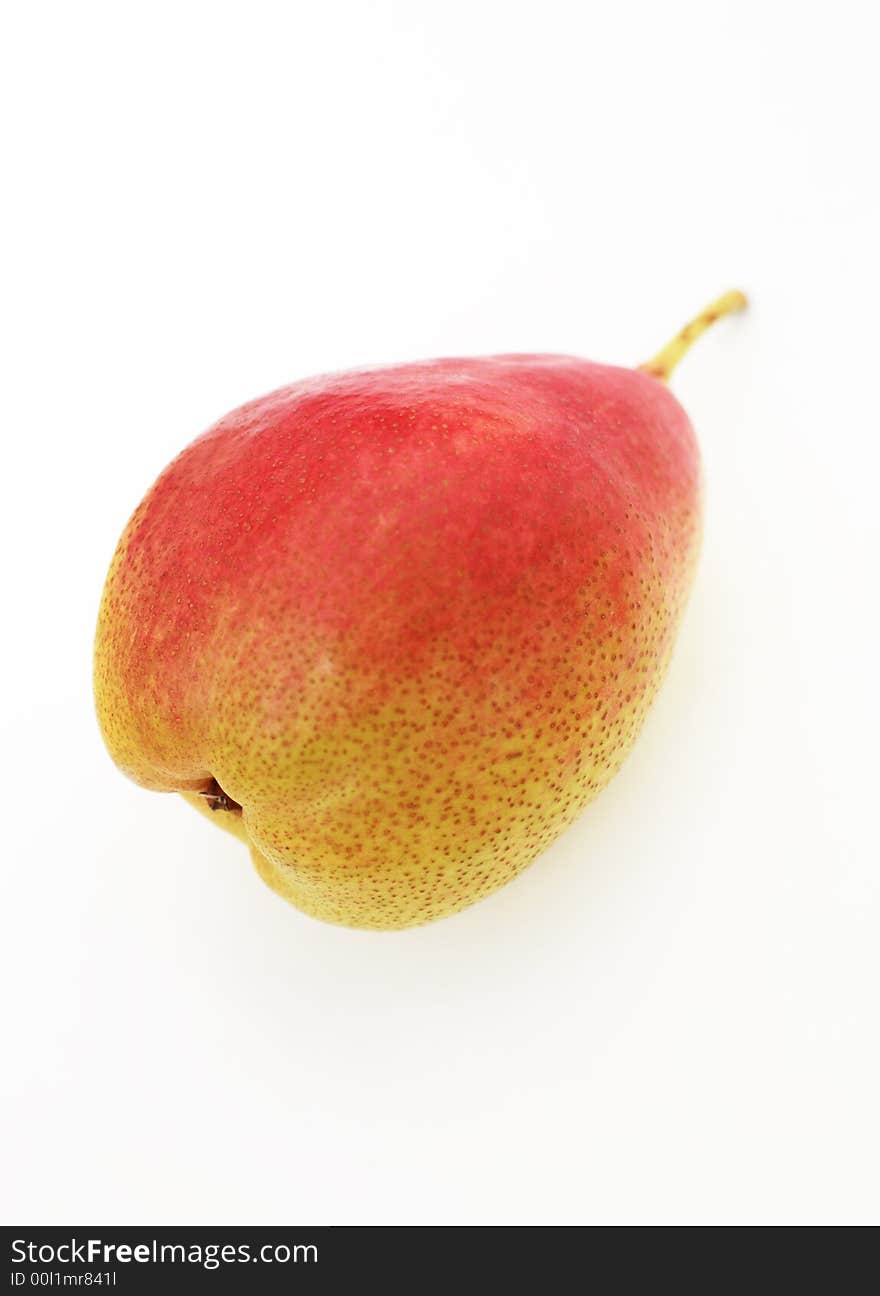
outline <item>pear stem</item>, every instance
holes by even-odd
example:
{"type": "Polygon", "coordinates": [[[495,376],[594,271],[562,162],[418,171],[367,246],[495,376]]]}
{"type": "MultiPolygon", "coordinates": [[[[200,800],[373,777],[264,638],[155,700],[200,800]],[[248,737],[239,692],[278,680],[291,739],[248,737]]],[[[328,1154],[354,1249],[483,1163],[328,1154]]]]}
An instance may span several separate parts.
{"type": "Polygon", "coordinates": [[[197,793],[205,798],[211,811],[226,811],[239,816],[242,812],[242,807],[223,791],[216,779],[211,778],[209,786],[197,793]]]}
{"type": "Polygon", "coordinates": [[[681,331],[649,361],[639,366],[640,370],[649,374],[663,381],[667,381],[675,367],[696,339],[702,335],[715,321],[729,314],[744,310],[748,304],[746,296],[738,290],[733,290],[722,295],[680,330],[681,331]]]}

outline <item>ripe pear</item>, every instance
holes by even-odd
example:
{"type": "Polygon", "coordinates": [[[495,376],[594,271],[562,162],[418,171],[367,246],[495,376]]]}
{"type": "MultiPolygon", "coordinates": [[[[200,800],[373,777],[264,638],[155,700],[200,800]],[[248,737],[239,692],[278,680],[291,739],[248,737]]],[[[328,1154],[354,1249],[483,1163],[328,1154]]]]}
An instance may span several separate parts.
{"type": "Polygon", "coordinates": [[[98,618],[94,675],[99,724],[112,757],[126,774],[147,788],[180,794],[247,843],[262,879],[300,910],[331,923],[374,929],[405,928],[449,915],[496,890],[528,866],[609,782],[630,750],[665,672],[694,572],[700,536],[700,466],[693,428],[665,381],[690,342],[717,318],[746,305],[741,293],[726,293],[647,364],[631,370],[558,355],[511,355],[414,363],[310,378],[245,404],[200,436],[165,469],[130,520],[111,563],[98,618]]]}

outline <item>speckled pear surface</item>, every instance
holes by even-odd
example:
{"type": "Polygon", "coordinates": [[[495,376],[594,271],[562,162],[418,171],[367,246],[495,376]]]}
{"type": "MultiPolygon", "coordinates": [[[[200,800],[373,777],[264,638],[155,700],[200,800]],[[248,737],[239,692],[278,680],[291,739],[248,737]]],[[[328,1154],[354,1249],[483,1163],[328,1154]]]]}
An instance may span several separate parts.
{"type": "Polygon", "coordinates": [[[130,520],[112,562],[100,610],[95,657],[96,698],[103,736],[117,765],[145,788],[180,792],[247,843],[260,876],[301,910],[329,922],[378,929],[407,927],[451,914],[511,880],[559,835],[612,778],[634,741],[666,668],[694,570],[700,531],[700,471],[694,434],[656,363],[639,372],[562,356],[520,355],[440,361],[333,375],[301,382],[241,407],[196,440],[162,474],[130,520]]]}

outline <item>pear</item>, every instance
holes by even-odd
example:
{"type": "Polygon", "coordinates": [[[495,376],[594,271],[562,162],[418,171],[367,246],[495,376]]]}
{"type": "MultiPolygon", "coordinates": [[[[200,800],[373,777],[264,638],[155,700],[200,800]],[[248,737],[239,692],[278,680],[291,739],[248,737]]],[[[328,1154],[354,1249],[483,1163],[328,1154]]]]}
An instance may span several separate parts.
{"type": "Polygon", "coordinates": [[[504,355],[414,363],[310,378],[245,404],[201,435],[164,470],[128,523],[111,564],[98,617],[94,678],[99,722],[111,756],[125,773],[145,788],[178,793],[246,842],[262,879],[303,912],[332,923],[375,929],[405,928],[449,915],[496,890],[526,868],[606,786],[629,753],[663,677],[694,573],[701,533],[700,459],[690,421],[665,382],[690,343],[714,320],[746,305],[741,293],[727,293],[700,315],[649,363],[632,370],[560,355],[504,355]]]}

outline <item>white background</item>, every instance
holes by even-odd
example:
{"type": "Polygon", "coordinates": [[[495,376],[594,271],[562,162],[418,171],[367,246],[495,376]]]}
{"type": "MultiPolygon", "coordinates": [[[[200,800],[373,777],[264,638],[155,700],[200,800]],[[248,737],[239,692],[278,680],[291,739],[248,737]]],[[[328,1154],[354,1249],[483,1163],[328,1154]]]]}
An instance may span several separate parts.
{"type": "Polygon", "coordinates": [[[876,32],[866,3],[452,3],[104,4],[12,3],[2,39],[3,179],[3,799],[3,1221],[35,1223],[880,1222],[880,854],[878,850],[878,233],[876,32]],[[739,285],[752,294],[751,314],[719,325],[684,362],[673,384],[699,429],[709,485],[705,555],[670,677],[633,757],[600,802],[519,881],[459,917],[391,936],[334,929],[301,916],[260,884],[243,849],[175,799],[140,791],[114,770],[99,740],[90,693],[91,636],[105,570],[124,522],[158,471],[194,435],[236,403],[312,371],[453,353],[556,349],[620,363],[641,362],[715,293],[739,285]]]}

